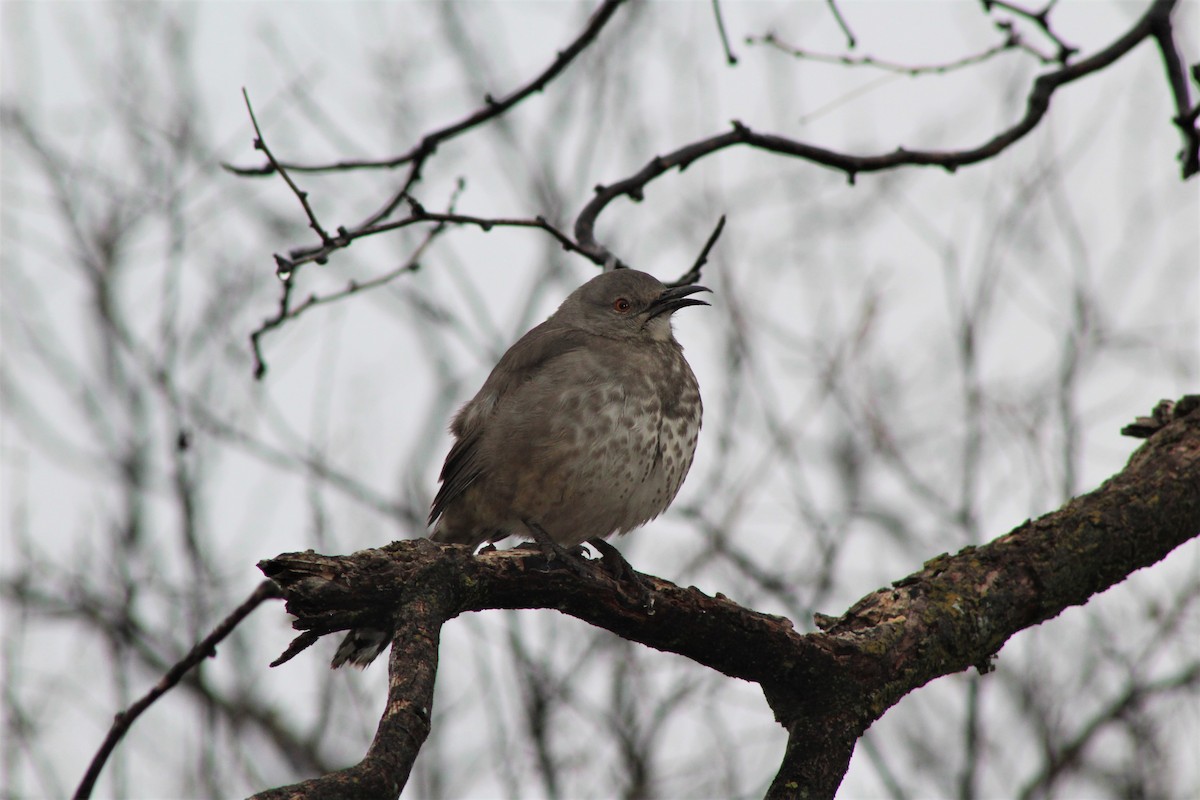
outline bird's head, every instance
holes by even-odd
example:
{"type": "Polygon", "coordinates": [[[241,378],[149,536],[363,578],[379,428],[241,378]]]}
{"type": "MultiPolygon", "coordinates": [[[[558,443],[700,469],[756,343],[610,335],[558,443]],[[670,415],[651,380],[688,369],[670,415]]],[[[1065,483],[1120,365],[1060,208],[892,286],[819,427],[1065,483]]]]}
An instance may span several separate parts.
{"type": "Polygon", "coordinates": [[[676,287],[668,287],[649,274],[631,269],[618,269],[601,274],[579,287],[562,304],[554,316],[558,321],[594,334],[614,338],[648,338],[659,341],[672,339],[670,316],[685,306],[710,304],[689,295],[712,291],[706,287],[693,284],[676,287]]]}

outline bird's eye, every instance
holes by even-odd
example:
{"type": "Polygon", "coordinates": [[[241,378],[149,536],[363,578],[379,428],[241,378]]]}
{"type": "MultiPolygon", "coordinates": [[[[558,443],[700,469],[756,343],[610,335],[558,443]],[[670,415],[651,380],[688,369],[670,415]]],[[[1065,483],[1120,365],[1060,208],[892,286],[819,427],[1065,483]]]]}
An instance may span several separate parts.
{"type": "Polygon", "coordinates": [[[612,305],[613,309],[619,313],[627,313],[631,307],[631,302],[627,299],[622,297],[615,300],[612,305]]]}

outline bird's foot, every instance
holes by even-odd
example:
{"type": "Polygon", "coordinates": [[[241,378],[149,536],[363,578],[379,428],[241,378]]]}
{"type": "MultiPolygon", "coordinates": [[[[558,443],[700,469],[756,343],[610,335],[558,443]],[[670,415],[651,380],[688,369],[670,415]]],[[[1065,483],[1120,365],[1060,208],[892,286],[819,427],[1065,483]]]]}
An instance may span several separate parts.
{"type": "Polygon", "coordinates": [[[631,589],[634,594],[648,613],[653,613],[654,601],[653,588],[650,584],[640,573],[636,572],[628,562],[617,549],[602,538],[597,537],[586,541],[601,555],[601,561],[609,573],[620,585],[631,589]]]}
{"type": "Polygon", "coordinates": [[[582,547],[566,548],[556,543],[541,526],[531,521],[525,520],[526,525],[533,536],[536,544],[551,565],[557,560],[580,577],[587,579],[595,578],[595,574],[592,567],[584,557],[582,547]]]}

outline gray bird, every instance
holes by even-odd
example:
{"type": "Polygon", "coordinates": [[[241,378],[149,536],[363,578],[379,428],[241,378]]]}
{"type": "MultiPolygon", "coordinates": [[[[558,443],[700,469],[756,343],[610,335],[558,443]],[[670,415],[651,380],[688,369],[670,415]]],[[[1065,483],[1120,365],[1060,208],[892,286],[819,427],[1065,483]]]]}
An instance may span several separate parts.
{"type": "MultiPolygon", "coordinates": [[[[614,534],[624,534],[661,514],[673,501],[691,465],[701,424],[702,405],[697,382],[671,329],[671,314],[685,306],[709,304],[689,296],[709,289],[695,284],[669,288],[649,274],[627,268],[601,274],[575,290],[547,320],[529,331],[504,354],[475,397],[460,409],[450,427],[455,439],[440,474],[441,484],[430,513],[434,541],[475,546],[514,535],[569,549],[588,541],[615,556],[616,552],[602,540],[614,534]]],[[[333,668],[348,662],[365,667],[391,642],[388,630],[356,629],[344,639],[333,660],[333,668]]]]}

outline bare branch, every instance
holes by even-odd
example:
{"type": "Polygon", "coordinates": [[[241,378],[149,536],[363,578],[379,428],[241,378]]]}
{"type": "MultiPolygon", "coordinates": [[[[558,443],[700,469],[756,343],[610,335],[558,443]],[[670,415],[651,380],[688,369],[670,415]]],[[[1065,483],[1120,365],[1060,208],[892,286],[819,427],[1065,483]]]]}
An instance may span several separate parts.
{"type": "Polygon", "coordinates": [[[847,39],[847,48],[854,49],[856,45],[856,40],[846,21],[841,13],[836,0],[826,0],[828,6],[836,21],[847,39]]]}
{"type": "Polygon", "coordinates": [[[488,218],[450,213],[430,213],[412,199],[408,198],[413,211],[412,215],[389,223],[375,224],[352,231],[339,227],[338,237],[320,246],[293,250],[288,259],[276,254],[277,272],[282,284],[279,302],[273,315],[264,319],[250,335],[255,379],[262,379],[268,370],[261,348],[261,340],[264,335],[316,306],[332,303],[363,291],[385,285],[403,273],[416,271],[419,267],[419,260],[437,237],[451,225],[475,226],[488,233],[495,228],[531,228],[545,231],[558,241],[565,251],[580,253],[599,265],[603,263],[585,252],[568,236],[540,215],[532,219],[512,218],[488,218]],[[434,224],[410,257],[404,263],[381,275],[364,282],[350,281],[342,290],[323,296],[313,294],[296,306],[291,305],[296,269],[307,263],[323,264],[332,252],[347,247],[355,240],[424,223],[434,224]]]}
{"type": "Polygon", "coordinates": [[[225,638],[264,601],[283,597],[274,581],[264,579],[243,603],[228,616],[207,636],[203,639],[181,660],[173,666],[149,692],[123,712],[117,714],[107,735],[91,762],[74,794],[76,800],[90,797],[100,773],[109,756],[133,723],[149,706],[179,683],[190,670],[208,658],[216,656],[216,645],[225,638]]]}
{"type": "Polygon", "coordinates": [[[1056,61],[1064,65],[1078,52],[1078,48],[1067,44],[1051,27],[1049,21],[1049,14],[1056,0],[1050,0],[1046,6],[1039,11],[1035,12],[1007,0],[981,0],[984,9],[989,12],[994,8],[999,8],[1009,12],[1016,16],[1024,18],[1032,22],[1040,29],[1044,36],[1054,44],[1057,50],[1056,61]]]}
{"type": "Polygon", "coordinates": [[[726,216],[722,215],[713,231],[691,268],[682,276],[670,285],[675,287],[697,283],[700,279],[702,266],[707,263],[708,255],[720,237],[726,222],[726,216]]]}
{"type": "Polygon", "coordinates": [[[738,61],[736,55],[732,52],[721,12],[719,0],[712,0],[713,11],[720,39],[726,58],[727,63],[731,66],[737,65],[738,61]]]}
{"type": "Polygon", "coordinates": [[[423,223],[457,224],[475,226],[488,233],[494,228],[508,227],[541,229],[554,237],[565,250],[583,255],[599,265],[603,264],[585,252],[568,236],[540,215],[531,219],[523,218],[491,218],[445,213],[430,213],[414,203],[414,213],[403,219],[353,229],[339,228],[339,238],[326,246],[295,249],[289,255],[289,263],[293,268],[311,262],[321,263],[334,251],[345,247],[355,240],[423,223]]]}
{"type": "MultiPolygon", "coordinates": [[[[456,613],[454,605],[457,599],[445,581],[444,564],[412,575],[406,592],[408,600],[395,609],[395,636],[389,660],[389,690],[384,712],[372,743],[362,761],[351,767],[297,784],[266,791],[254,796],[256,800],[280,800],[284,798],[327,797],[395,798],[406,783],[416,757],[430,731],[441,625],[456,613]]],[[[436,559],[439,546],[425,540],[403,543],[436,559]]],[[[297,576],[315,563],[311,560],[290,575],[297,576]]],[[[310,573],[309,580],[323,584],[321,576],[310,573]]],[[[303,634],[297,641],[309,639],[303,634]]]]}
{"type": "Polygon", "coordinates": [[[416,591],[414,601],[399,610],[396,636],[389,659],[389,689],[386,705],[374,739],[362,761],[351,767],[293,785],[270,790],[254,795],[253,800],[282,800],[286,798],[325,797],[354,798],[395,798],[406,783],[417,755],[430,731],[441,624],[446,609],[436,593],[416,591]]]}
{"type": "Polygon", "coordinates": [[[324,164],[303,164],[291,162],[273,162],[257,167],[239,167],[224,163],[225,169],[237,175],[249,177],[272,175],[280,165],[295,172],[334,172],[361,169],[389,169],[411,163],[418,165],[413,173],[420,174],[419,166],[435,152],[439,145],[503,114],[531,95],[540,92],[594,41],[620,5],[627,0],[604,0],[577,37],[566,47],[558,52],[552,63],[532,80],[502,97],[486,96],[482,107],[460,120],[427,134],[420,143],[401,155],[383,160],[346,160],[324,164]]]}
{"type": "Polygon", "coordinates": [[[1052,96],[1061,87],[1107,67],[1130,51],[1165,23],[1178,0],[1155,0],[1148,11],[1125,33],[1107,47],[1087,58],[1036,78],[1028,96],[1025,114],[1019,121],[981,145],[964,150],[936,151],[911,150],[900,147],[890,153],[872,156],[857,156],[831,150],[773,134],[759,133],[735,119],[732,131],[689,144],[663,156],[656,156],[635,174],[609,185],[596,187],[595,194],[576,217],[575,232],[577,244],[592,260],[616,258],[595,237],[595,223],[601,212],[617,197],[627,196],[638,202],[649,183],[673,168],[685,169],[699,159],[729,147],[742,145],[799,158],[844,172],[852,183],[858,174],[876,172],[907,165],[938,166],[951,172],[996,156],[1032,131],[1048,111],[1052,96]]]}
{"type": "Polygon", "coordinates": [[[1174,121],[1182,134],[1183,146],[1180,155],[1182,176],[1185,180],[1200,172],[1200,130],[1197,126],[1197,119],[1200,115],[1200,102],[1193,104],[1182,58],[1178,50],[1168,14],[1162,13],[1154,18],[1152,32],[1161,53],[1177,111],[1174,121]]]}
{"type": "Polygon", "coordinates": [[[1044,64],[1055,63],[1051,59],[1025,44],[1010,26],[1000,26],[1006,35],[1003,40],[985,50],[951,61],[939,64],[917,65],[903,64],[873,57],[869,55],[860,56],[838,55],[810,51],[785,43],[774,32],[757,37],[747,37],[745,41],[748,45],[761,44],[798,59],[851,67],[868,67],[912,77],[937,74],[944,74],[983,63],[1003,53],[1018,49],[1030,54],[1044,64]]]}
{"type": "MultiPolygon", "coordinates": [[[[254,377],[261,380],[265,375],[267,368],[262,352],[260,340],[265,334],[317,306],[332,303],[363,291],[386,285],[403,273],[416,271],[419,267],[419,261],[437,236],[445,230],[444,219],[430,229],[410,257],[399,266],[379,276],[364,282],[350,281],[344,289],[329,295],[311,295],[297,307],[291,307],[291,295],[295,280],[294,271],[298,262],[276,257],[278,263],[287,265],[286,272],[281,273],[282,283],[280,302],[274,315],[264,320],[250,335],[251,348],[254,360],[254,377]]],[[[354,239],[342,228],[337,241],[331,241],[315,250],[312,260],[322,264],[326,254],[336,249],[348,246],[354,239]]],[[[464,185],[461,180],[447,207],[452,211],[456,200],[464,185]]],[[[422,221],[428,217],[417,203],[411,201],[414,209],[420,211],[422,221]]]]}
{"type": "MultiPolygon", "coordinates": [[[[316,232],[323,245],[328,245],[332,241],[317,219],[308,201],[308,193],[300,189],[276,159],[269,148],[262,133],[246,89],[242,88],[245,103],[255,131],[254,147],[265,154],[274,171],[278,172],[299,200],[308,218],[310,227],[316,232]]],[[[276,256],[277,262],[280,257],[276,256]]]]}

